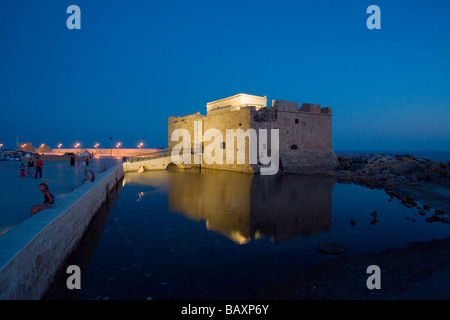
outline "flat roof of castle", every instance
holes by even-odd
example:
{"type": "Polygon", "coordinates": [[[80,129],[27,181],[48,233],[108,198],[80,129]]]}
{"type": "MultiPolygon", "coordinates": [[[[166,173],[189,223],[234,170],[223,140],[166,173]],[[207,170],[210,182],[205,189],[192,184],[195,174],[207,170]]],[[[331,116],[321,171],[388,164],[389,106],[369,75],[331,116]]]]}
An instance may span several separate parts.
{"type": "Polygon", "coordinates": [[[219,102],[228,100],[236,98],[242,96],[254,97],[263,98],[268,98],[265,96],[255,95],[244,93],[241,93],[228,97],[213,101],[207,103],[207,105],[212,104],[219,102]]]}

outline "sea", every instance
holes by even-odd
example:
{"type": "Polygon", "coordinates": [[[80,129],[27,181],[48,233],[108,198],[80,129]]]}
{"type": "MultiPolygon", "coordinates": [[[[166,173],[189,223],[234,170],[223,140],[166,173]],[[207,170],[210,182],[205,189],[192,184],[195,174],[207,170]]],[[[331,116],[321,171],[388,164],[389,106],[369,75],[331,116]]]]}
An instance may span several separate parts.
{"type": "MultiPolygon", "coordinates": [[[[318,251],[319,244],[336,243],[346,248],[346,254],[383,251],[388,248],[404,248],[411,242],[450,237],[450,224],[426,222],[426,218],[431,216],[436,208],[430,209],[424,217],[418,213],[425,203],[418,203],[417,207],[409,208],[388,196],[383,190],[374,190],[351,184],[336,183],[332,178],[295,175],[262,176],[216,171],[204,173],[192,172],[150,171],[142,174],[130,173],[126,175],[113,203],[106,207],[101,217],[71,258],[70,263],[82,266],[82,290],[68,290],[63,273],[44,299],[102,300],[247,299],[258,298],[258,292],[265,286],[288,279],[301,269],[336,257],[318,251]]],[[[58,200],[80,185],[84,172],[84,162],[72,168],[68,161],[45,162],[42,178],[19,177],[19,161],[1,161],[0,166],[0,236],[29,218],[31,206],[42,201],[43,197],[38,188],[39,182],[46,182],[58,200]]],[[[361,151],[361,153],[411,154],[416,157],[445,162],[450,161],[450,152],[390,151],[361,151]]],[[[118,163],[122,159],[92,159],[89,166],[99,175],[108,167],[118,163]]],[[[356,152],[344,150],[336,151],[336,155],[356,152]]]]}
{"type": "MultiPolygon", "coordinates": [[[[125,177],[116,198],[99,219],[68,263],[79,265],[82,271],[82,290],[68,290],[66,286],[67,275],[62,274],[44,299],[101,300],[188,300],[257,299],[261,289],[271,284],[287,280],[303,268],[336,258],[335,254],[325,254],[317,249],[324,244],[338,244],[346,249],[345,254],[357,254],[382,251],[391,248],[404,248],[412,242],[450,237],[450,224],[430,223],[425,220],[434,214],[435,207],[421,215],[420,211],[426,203],[417,203],[417,207],[408,208],[381,190],[375,190],[352,184],[341,184],[328,177],[315,177],[300,175],[257,176],[239,173],[215,171],[204,173],[193,172],[150,171],[142,174],[128,173],[125,177]]],[[[392,154],[410,154],[438,161],[450,161],[450,152],[388,152],[392,154]]]]}

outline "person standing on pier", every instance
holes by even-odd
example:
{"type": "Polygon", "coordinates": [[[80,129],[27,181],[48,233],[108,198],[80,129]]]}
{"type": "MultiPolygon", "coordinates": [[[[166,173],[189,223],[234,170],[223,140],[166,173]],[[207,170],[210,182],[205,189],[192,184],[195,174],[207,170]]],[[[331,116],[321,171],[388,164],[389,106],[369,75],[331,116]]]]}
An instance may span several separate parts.
{"type": "Polygon", "coordinates": [[[42,159],[41,161],[40,157],[37,157],[36,162],[36,167],[35,178],[36,180],[39,173],[39,177],[42,178],[42,172],[43,164],[44,166],[42,159]]]}
{"type": "Polygon", "coordinates": [[[30,158],[28,161],[28,175],[32,177],[34,172],[34,162],[33,158],[30,158]]]}

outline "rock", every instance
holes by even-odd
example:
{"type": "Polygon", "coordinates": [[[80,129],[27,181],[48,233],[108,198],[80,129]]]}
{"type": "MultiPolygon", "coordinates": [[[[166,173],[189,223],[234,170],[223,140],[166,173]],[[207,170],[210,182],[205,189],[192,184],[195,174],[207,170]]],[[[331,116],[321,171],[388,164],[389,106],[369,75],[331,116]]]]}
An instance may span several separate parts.
{"type": "Polygon", "coordinates": [[[445,167],[447,168],[443,168],[440,172],[443,177],[450,177],[450,167],[445,167]]]}
{"type": "Polygon", "coordinates": [[[394,169],[390,170],[390,172],[391,174],[396,176],[399,177],[403,175],[404,174],[400,171],[395,169],[394,169]]]}
{"type": "Polygon", "coordinates": [[[435,212],[436,215],[441,215],[445,214],[444,210],[438,209],[436,209],[435,212]]]}
{"type": "Polygon", "coordinates": [[[382,174],[376,174],[375,176],[374,174],[374,179],[379,180],[384,180],[385,176],[382,174]]]}
{"type": "MultiPolygon", "coordinates": [[[[442,169],[440,165],[437,163],[433,161],[432,162],[431,160],[432,164],[428,166],[428,171],[434,173],[439,173],[441,170],[442,169]]],[[[427,164],[424,165],[427,167],[427,164]]]]}
{"type": "Polygon", "coordinates": [[[435,214],[429,218],[426,219],[426,221],[430,223],[435,222],[440,222],[441,220],[441,218],[435,214]]]}
{"type": "Polygon", "coordinates": [[[421,210],[417,213],[419,213],[419,215],[423,216],[427,213],[423,210],[421,210]]]}
{"type": "Polygon", "coordinates": [[[345,253],[346,249],[346,246],[334,243],[320,243],[318,247],[318,251],[322,253],[329,254],[340,254],[345,253]]]}
{"type": "Polygon", "coordinates": [[[367,163],[367,157],[366,157],[362,155],[354,155],[352,158],[353,162],[358,163],[367,163]]]}
{"type": "Polygon", "coordinates": [[[375,225],[379,220],[375,218],[370,222],[371,225],[375,225]]]}
{"type": "Polygon", "coordinates": [[[403,196],[401,199],[402,204],[410,208],[418,206],[417,205],[417,203],[413,200],[415,199],[414,195],[406,195],[408,196],[403,196]]]}
{"type": "Polygon", "coordinates": [[[426,205],[425,206],[424,204],[423,209],[428,211],[432,208],[430,206],[426,205]]]}
{"type": "Polygon", "coordinates": [[[427,179],[427,175],[424,173],[417,173],[413,176],[415,176],[417,180],[422,181],[428,180],[427,179]]]}
{"type": "Polygon", "coordinates": [[[375,211],[373,211],[370,215],[375,218],[377,217],[377,212],[375,211]]]}
{"type": "Polygon", "coordinates": [[[405,206],[409,208],[416,207],[417,203],[415,202],[411,202],[413,203],[406,203],[405,206]]]}
{"type": "Polygon", "coordinates": [[[352,164],[352,160],[350,159],[339,159],[339,167],[343,170],[347,170],[351,168],[352,164]]]}
{"type": "Polygon", "coordinates": [[[450,218],[446,216],[445,217],[441,217],[441,221],[442,223],[446,223],[446,224],[450,223],[450,218]]]}

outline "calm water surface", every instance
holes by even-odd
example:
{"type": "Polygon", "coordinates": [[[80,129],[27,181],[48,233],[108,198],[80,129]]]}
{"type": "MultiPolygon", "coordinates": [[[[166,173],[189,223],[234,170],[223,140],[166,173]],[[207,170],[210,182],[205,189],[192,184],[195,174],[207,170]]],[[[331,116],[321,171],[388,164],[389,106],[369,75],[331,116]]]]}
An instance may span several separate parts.
{"type": "Polygon", "coordinates": [[[348,254],[382,250],[386,248],[405,247],[409,242],[450,237],[450,225],[424,222],[431,213],[421,217],[417,208],[407,208],[381,191],[354,185],[337,184],[331,178],[296,175],[262,176],[214,171],[204,173],[156,171],[142,174],[130,173],[125,176],[122,189],[100,228],[98,239],[81,247],[71,263],[84,263],[82,289],[74,293],[55,288],[53,294],[60,298],[91,299],[226,299],[255,298],[262,286],[287,279],[304,267],[337,257],[317,252],[318,243],[333,242],[346,245],[348,254]],[[371,224],[373,210],[378,212],[378,223],[371,224]],[[350,226],[349,220],[355,220],[356,226],[350,226]],[[90,254],[82,253],[88,247],[90,254]]]}

